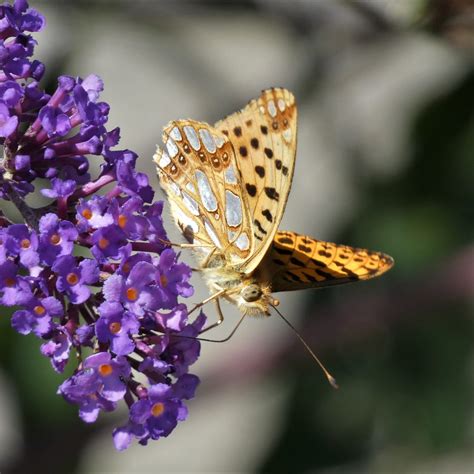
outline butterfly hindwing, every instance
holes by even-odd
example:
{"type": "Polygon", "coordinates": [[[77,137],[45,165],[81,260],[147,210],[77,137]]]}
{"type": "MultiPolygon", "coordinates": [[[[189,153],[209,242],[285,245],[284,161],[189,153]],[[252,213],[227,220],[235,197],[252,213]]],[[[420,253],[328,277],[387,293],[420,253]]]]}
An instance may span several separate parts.
{"type": "Polygon", "coordinates": [[[295,290],[309,288],[318,288],[369,279],[380,275],[390,269],[393,265],[393,259],[389,256],[379,252],[321,241],[291,232],[283,232],[279,231],[276,235],[262,265],[262,269],[270,282],[273,292],[295,290]]]}
{"type": "Polygon", "coordinates": [[[174,219],[189,242],[207,246],[199,249],[204,258],[215,246],[220,253],[226,255],[228,263],[235,266],[242,264],[253,253],[253,239],[250,231],[250,215],[246,198],[243,193],[233,148],[227,137],[207,123],[189,120],[172,121],[164,128],[163,135],[164,150],[158,149],[154,159],[157,167],[161,185],[167,193],[174,219]]]}
{"type": "Polygon", "coordinates": [[[274,88],[263,91],[259,98],[250,102],[244,109],[231,115],[215,124],[216,128],[227,137],[232,144],[237,164],[241,174],[243,192],[246,196],[249,208],[254,245],[252,253],[241,268],[248,275],[258,266],[270,245],[280,223],[290,190],[294,167],[296,150],[297,112],[294,96],[286,89],[274,88]]]}

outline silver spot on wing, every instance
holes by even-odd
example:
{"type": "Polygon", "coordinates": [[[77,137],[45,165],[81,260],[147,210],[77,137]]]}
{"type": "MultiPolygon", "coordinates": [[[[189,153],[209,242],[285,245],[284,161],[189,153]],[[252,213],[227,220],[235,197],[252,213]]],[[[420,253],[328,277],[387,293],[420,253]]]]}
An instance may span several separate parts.
{"type": "Polygon", "coordinates": [[[183,193],[183,201],[188,210],[195,216],[199,216],[200,212],[199,211],[199,207],[196,201],[186,193],[183,193]]]}
{"type": "Polygon", "coordinates": [[[245,250],[249,249],[249,240],[247,234],[244,232],[238,237],[234,244],[237,247],[241,250],[245,250]]]}
{"type": "Polygon", "coordinates": [[[201,199],[204,206],[208,211],[212,212],[217,210],[217,201],[215,196],[213,192],[209,181],[206,175],[201,170],[196,170],[195,174],[198,188],[201,199]]]}
{"type": "Polygon", "coordinates": [[[226,210],[225,212],[227,224],[232,227],[236,227],[242,224],[242,205],[240,197],[228,190],[226,190],[226,210]]]}
{"type": "Polygon", "coordinates": [[[231,184],[235,184],[237,183],[237,179],[234,168],[231,164],[226,170],[224,176],[226,184],[227,183],[231,184]]]}
{"type": "Polygon", "coordinates": [[[172,190],[177,196],[181,196],[181,191],[179,187],[175,182],[171,181],[169,182],[169,186],[172,190]]]}
{"type": "Polygon", "coordinates": [[[267,105],[267,108],[269,113],[272,118],[276,117],[277,113],[276,107],[274,101],[272,100],[270,100],[267,105]]]}
{"type": "Polygon", "coordinates": [[[179,150],[176,144],[172,138],[168,138],[167,143],[166,141],[166,146],[168,154],[173,158],[174,157],[177,155],[179,150]]]}
{"type": "Polygon", "coordinates": [[[195,130],[192,126],[184,126],[183,129],[187,139],[191,145],[194,150],[198,151],[201,147],[201,145],[198,137],[195,130]]]}
{"type": "Polygon", "coordinates": [[[219,136],[213,135],[213,138],[218,148],[220,148],[224,145],[225,141],[221,136],[219,136]]]}
{"type": "Polygon", "coordinates": [[[182,140],[182,136],[180,131],[178,127],[176,126],[174,127],[173,127],[169,134],[171,138],[172,138],[176,141],[180,141],[182,140]]]}
{"type": "Polygon", "coordinates": [[[171,163],[171,160],[168,154],[165,150],[162,150],[161,156],[159,160],[158,164],[161,168],[165,168],[167,166],[171,163]]]}
{"type": "Polygon", "coordinates": [[[231,230],[228,231],[228,236],[229,242],[233,243],[236,247],[243,251],[249,249],[250,243],[246,232],[241,232],[237,239],[236,237],[238,233],[231,230]]]}
{"type": "Polygon", "coordinates": [[[213,139],[209,130],[205,129],[199,129],[199,134],[201,138],[202,142],[209,153],[215,153],[217,149],[216,144],[213,139]]]}

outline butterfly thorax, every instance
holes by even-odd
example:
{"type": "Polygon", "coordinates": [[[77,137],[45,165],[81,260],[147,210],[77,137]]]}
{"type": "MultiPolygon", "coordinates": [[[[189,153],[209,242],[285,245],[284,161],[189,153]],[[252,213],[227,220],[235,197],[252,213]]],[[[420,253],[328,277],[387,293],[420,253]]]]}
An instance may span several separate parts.
{"type": "Polygon", "coordinates": [[[271,289],[269,284],[258,280],[254,277],[246,275],[227,266],[222,266],[218,267],[209,267],[202,269],[204,278],[211,292],[214,293],[225,290],[222,297],[231,303],[236,305],[242,313],[250,316],[269,315],[269,306],[275,302],[271,295],[271,289]]]}

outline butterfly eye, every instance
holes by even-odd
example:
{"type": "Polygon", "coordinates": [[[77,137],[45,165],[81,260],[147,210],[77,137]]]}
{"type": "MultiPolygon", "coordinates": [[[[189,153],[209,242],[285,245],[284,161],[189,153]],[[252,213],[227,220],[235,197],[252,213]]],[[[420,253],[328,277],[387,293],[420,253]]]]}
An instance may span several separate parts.
{"type": "Polygon", "coordinates": [[[254,302],[261,298],[262,294],[262,291],[258,285],[252,284],[243,288],[241,292],[241,296],[248,302],[254,302]]]}

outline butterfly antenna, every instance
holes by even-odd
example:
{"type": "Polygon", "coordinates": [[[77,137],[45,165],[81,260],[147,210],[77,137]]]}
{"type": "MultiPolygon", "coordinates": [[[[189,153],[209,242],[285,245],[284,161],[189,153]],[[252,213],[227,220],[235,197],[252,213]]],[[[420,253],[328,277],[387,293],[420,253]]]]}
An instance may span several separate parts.
{"type": "Polygon", "coordinates": [[[288,319],[284,317],[282,313],[273,305],[271,305],[273,308],[279,315],[282,319],[293,331],[307,350],[320,367],[326,377],[333,388],[337,389],[338,387],[336,380],[329,372],[306,342],[296,329],[290,322],[288,319]]]}

